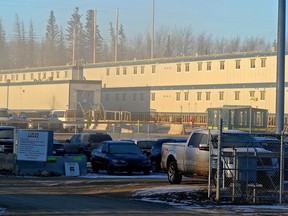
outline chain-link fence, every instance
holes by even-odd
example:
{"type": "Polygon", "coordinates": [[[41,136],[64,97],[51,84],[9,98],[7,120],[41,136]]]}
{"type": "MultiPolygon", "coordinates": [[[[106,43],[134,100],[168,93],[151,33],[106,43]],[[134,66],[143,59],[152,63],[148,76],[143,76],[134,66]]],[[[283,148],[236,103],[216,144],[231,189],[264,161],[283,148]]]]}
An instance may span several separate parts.
{"type": "Polygon", "coordinates": [[[212,140],[212,144],[210,148],[210,165],[209,192],[210,196],[215,196],[215,199],[220,202],[225,201],[229,201],[239,203],[256,203],[260,204],[273,203],[283,203],[288,201],[288,186],[285,181],[288,181],[288,141],[287,135],[263,134],[258,134],[240,133],[228,134],[220,130],[219,134],[216,136],[211,135],[212,140]],[[219,165],[217,161],[221,161],[219,165]]]}

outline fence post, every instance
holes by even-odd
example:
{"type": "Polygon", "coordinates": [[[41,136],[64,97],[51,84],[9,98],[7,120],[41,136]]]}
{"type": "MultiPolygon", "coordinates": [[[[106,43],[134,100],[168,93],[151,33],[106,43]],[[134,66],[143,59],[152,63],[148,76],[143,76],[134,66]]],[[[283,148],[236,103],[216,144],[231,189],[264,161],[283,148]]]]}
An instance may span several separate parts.
{"type": "Polygon", "coordinates": [[[218,141],[218,147],[217,164],[217,174],[216,191],[216,201],[219,202],[220,200],[220,186],[221,170],[221,156],[222,148],[221,150],[222,142],[222,130],[223,124],[223,120],[221,117],[220,122],[219,128],[218,141]]]}
{"type": "Polygon", "coordinates": [[[281,134],[281,138],[280,155],[280,171],[279,175],[280,173],[279,179],[280,183],[279,188],[279,204],[282,204],[282,199],[284,184],[283,172],[284,168],[284,157],[283,159],[284,153],[283,155],[284,147],[284,135],[286,128],[287,127],[285,127],[281,134]]]}
{"type": "Polygon", "coordinates": [[[138,129],[138,135],[140,132],[140,120],[138,118],[138,125],[137,123],[138,129]]]}
{"type": "Polygon", "coordinates": [[[212,159],[212,152],[211,145],[213,145],[212,141],[212,137],[210,133],[210,130],[208,130],[208,137],[207,142],[209,149],[209,167],[208,182],[208,198],[211,198],[211,185],[212,169],[211,165],[212,159]]]}

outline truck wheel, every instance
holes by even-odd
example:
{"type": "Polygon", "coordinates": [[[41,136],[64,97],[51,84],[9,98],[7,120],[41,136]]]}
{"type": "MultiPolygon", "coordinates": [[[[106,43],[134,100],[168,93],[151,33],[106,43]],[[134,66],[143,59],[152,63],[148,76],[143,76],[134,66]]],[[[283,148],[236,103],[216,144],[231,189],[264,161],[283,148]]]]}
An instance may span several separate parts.
{"type": "Polygon", "coordinates": [[[182,179],[182,176],[178,171],[177,165],[175,161],[173,161],[168,164],[168,169],[167,173],[168,177],[168,180],[170,184],[180,184],[182,179]]]}

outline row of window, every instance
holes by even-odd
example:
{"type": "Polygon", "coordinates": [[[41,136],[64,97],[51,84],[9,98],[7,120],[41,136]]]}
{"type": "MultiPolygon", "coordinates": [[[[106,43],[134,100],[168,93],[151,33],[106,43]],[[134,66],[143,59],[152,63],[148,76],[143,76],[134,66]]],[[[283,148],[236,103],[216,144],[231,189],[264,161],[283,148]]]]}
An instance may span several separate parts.
{"type": "MultiPolygon", "coordinates": [[[[145,68],[150,66],[134,66],[133,69],[133,74],[136,75],[139,73],[141,74],[145,74],[145,68]],[[140,68],[140,72],[139,70],[140,68]]],[[[121,68],[122,70],[122,75],[127,75],[128,68],[126,67],[121,67],[123,68],[117,67],[115,68],[115,72],[117,76],[121,75],[121,68]]],[[[203,71],[205,62],[197,62],[197,71],[203,71]]],[[[262,68],[266,68],[266,58],[260,58],[260,67],[262,68]]],[[[235,59],[235,69],[241,69],[241,60],[237,59],[236,61],[235,59]]],[[[213,62],[210,61],[206,62],[206,69],[207,71],[211,71],[212,69],[212,63],[213,62]]],[[[256,68],[256,59],[250,59],[250,68],[256,68]]],[[[219,69],[221,70],[225,70],[225,61],[223,60],[224,61],[219,61],[219,69]]],[[[192,63],[184,63],[185,65],[185,72],[190,72],[190,64],[192,63]]],[[[183,64],[179,63],[177,65],[177,72],[181,72],[182,70],[182,65],[183,64]]],[[[111,68],[106,68],[106,76],[110,76],[111,74],[111,68]]],[[[152,73],[156,73],[156,65],[152,65],[152,73]]]]}
{"type": "MultiPolygon", "coordinates": [[[[138,68],[140,68],[140,74],[144,74],[145,72],[145,66],[139,66],[141,67],[135,66],[133,68],[133,74],[137,75],[139,71],[138,68]]],[[[127,75],[127,67],[122,67],[122,73],[123,75],[127,75]]],[[[156,73],[156,65],[152,65],[151,67],[151,71],[152,73],[156,73]]],[[[106,68],[106,76],[110,76],[111,68],[106,68]]],[[[116,70],[116,74],[117,76],[120,75],[120,67],[117,67],[116,70]]]]}
{"type": "MultiPolygon", "coordinates": [[[[196,92],[196,100],[199,101],[203,100],[203,94],[205,93],[205,95],[204,96],[206,101],[210,101],[211,99],[211,92],[201,92],[196,92]]],[[[115,96],[115,101],[127,101],[128,98],[127,93],[116,93],[115,96]]],[[[139,101],[144,101],[145,99],[145,93],[133,93],[132,96],[132,101],[141,100],[139,101]]],[[[251,91],[249,92],[250,98],[250,100],[258,100],[257,96],[256,98],[255,95],[255,91],[251,91]]],[[[238,101],[239,99],[240,101],[240,91],[234,91],[234,100],[238,101]]],[[[219,91],[218,94],[218,100],[223,101],[224,99],[224,91],[219,91]]],[[[261,100],[265,100],[266,92],[267,91],[260,91],[259,99],[261,100]]],[[[181,92],[176,92],[176,101],[181,101],[181,92]]],[[[189,92],[184,92],[184,101],[189,101],[189,92]]],[[[156,93],[154,92],[152,93],[151,94],[151,101],[155,101],[156,99],[156,93]]],[[[110,95],[111,94],[107,93],[105,95],[105,100],[108,101],[110,100],[110,95]]]]}
{"type": "MultiPolygon", "coordinates": [[[[145,99],[145,93],[133,93],[132,96],[132,101],[138,101],[136,100],[144,101],[145,99]]],[[[128,97],[127,99],[127,93],[125,93],[119,94],[121,93],[116,93],[115,96],[115,101],[127,101],[128,97]]],[[[107,93],[106,92],[105,97],[106,102],[110,101],[111,97],[110,99],[110,95],[111,94],[107,93]]]]}
{"type": "MultiPolygon", "coordinates": [[[[54,71],[50,72],[42,72],[25,74],[24,72],[22,75],[22,81],[29,80],[43,80],[56,78],[60,79],[60,73],[62,74],[62,72],[58,71],[54,72],[54,71]]],[[[145,74],[145,70],[147,67],[151,67],[151,70],[152,74],[157,72],[156,71],[156,65],[152,65],[148,66],[133,66],[133,73],[134,75],[141,74],[145,74]]],[[[3,81],[7,82],[8,80],[13,81],[18,81],[20,77],[19,78],[19,74],[0,74],[0,81],[3,81]]],[[[116,67],[116,74],[117,76],[121,74],[121,68],[122,70],[122,75],[127,75],[128,71],[128,67],[116,67]]],[[[203,71],[205,62],[197,62],[197,71],[203,71]]],[[[266,65],[266,58],[260,58],[260,67],[265,69],[266,65]]],[[[206,64],[206,68],[207,72],[212,70],[212,62],[207,60],[206,64]]],[[[256,59],[252,58],[254,59],[250,59],[250,68],[256,68],[256,59]]],[[[239,60],[235,60],[235,69],[241,69],[241,60],[237,59],[239,60]]],[[[224,61],[219,61],[219,69],[221,70],[225,70],[225,63],[227,63],[223,60],[224,61]]],[[[184,63],[185,65],[185,72],[189,72],[190,70],[190,64],[192,63],[184,63]]],[[[182,64],[178,62],[177,67],[177,72],[181,72],[182,70],[182,64]]],[[[111,68],[106,68],[106,76],[110,76],[111,72],[111,68]]],[[[64,71],[64,76],[61,77],[62,78],[68,78],[68,71],[64,71]]]]}
{"type": "MultiPolygon", "coordinates": [[[[55,71],[57,72],[51,71],[53,72],[46,72],[40,73],[42,72],[34,73],[26,73],[28,74],[22,73],[21,81],[30,80],[34,81],[35,80],[42,80],[58,78],[58,79],[60,78],[60,74],[64,73],[64,78],[68,78],[68,71],[61,72],[59,71],[55,71]]],[[[20,77],[19,76],[21,75],[17,74],[0,74],[0,81],[3,81],[7,82],[12,81],[19,81],[20,77]]]]}
{"type": "MultiPolygon", "coordinates": [[[[201,101],[203,99],[202,95],[204,94],[201,92],[196,92],[196,99],[197,101],[201,101]]],[[[251,91],[249,92],[250,98],[250,100],[258,100],[257,96],[256,98],[255,95],[255,91],[251,91]]],[[[218,94],[218,100],[222,101],[223,99],[224,101],[224,91],[219,91],[218,94]]],[[[234,100],[240,100],[240,91],[234,91],[234,100]]],[[[206,101],[210,101],[211,99],[211,92],[205,92],[205,99],[206,101]]],[[[260,91],[260,100],[265,100],[265,95],[266,91],[260,91]]],[[[189,101],[189,92],[184,92],[184,101],[189,101]]],[[[181,92],[176,92],[176,101],[180,101],[181,99],[181,92]]],[[[155,93],[152,93],[152,95],[154,94],[154,96],[150,97],[153,99],[153,97],[155,102],[155,94],[155,93]]]]}
{"type": "MultiPolygon", "coordinates": [[[[266,68],[266,58],[260,58],[260,67],[262,68],[266,68]]],[[[197,71],[202,71],[204,67],[204,62],[197,62],[197,71]]],[[[237,59],[236,61],[235,59],[235,69],[241,69],[241,60],[237,59]]],[[[207,71],[211,71],[212,69],[212,63],[213,62],[210,61],[206,62],[206,69],[207,71]]],[[[250,68],[256,68],[256,59],[250,59],[250,68]]],[[[221,70],[225,70],[225,61],[219,61],[219,69],[221,70]]],[[[185,63],[185,72],[189,72],[190,70],[190,63],[185,63]]],[[[182,70],[182,64],[178,63],[180,64],[177,64],[177,72],[181,72],[182,70]]]]}

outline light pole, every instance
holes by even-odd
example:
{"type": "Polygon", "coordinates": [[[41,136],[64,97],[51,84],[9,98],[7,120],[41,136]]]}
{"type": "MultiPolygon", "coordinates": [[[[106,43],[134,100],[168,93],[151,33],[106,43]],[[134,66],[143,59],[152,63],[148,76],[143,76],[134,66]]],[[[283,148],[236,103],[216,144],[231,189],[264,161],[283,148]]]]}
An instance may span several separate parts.
{"type": "Polygon", "coordinates": [[[6,98],[7,102],[6,100],[7,110],[9,107],[9,85],[11,80],[9,79],[7,79],[6,83],[7,81],[7,93],[6,98]]]}

